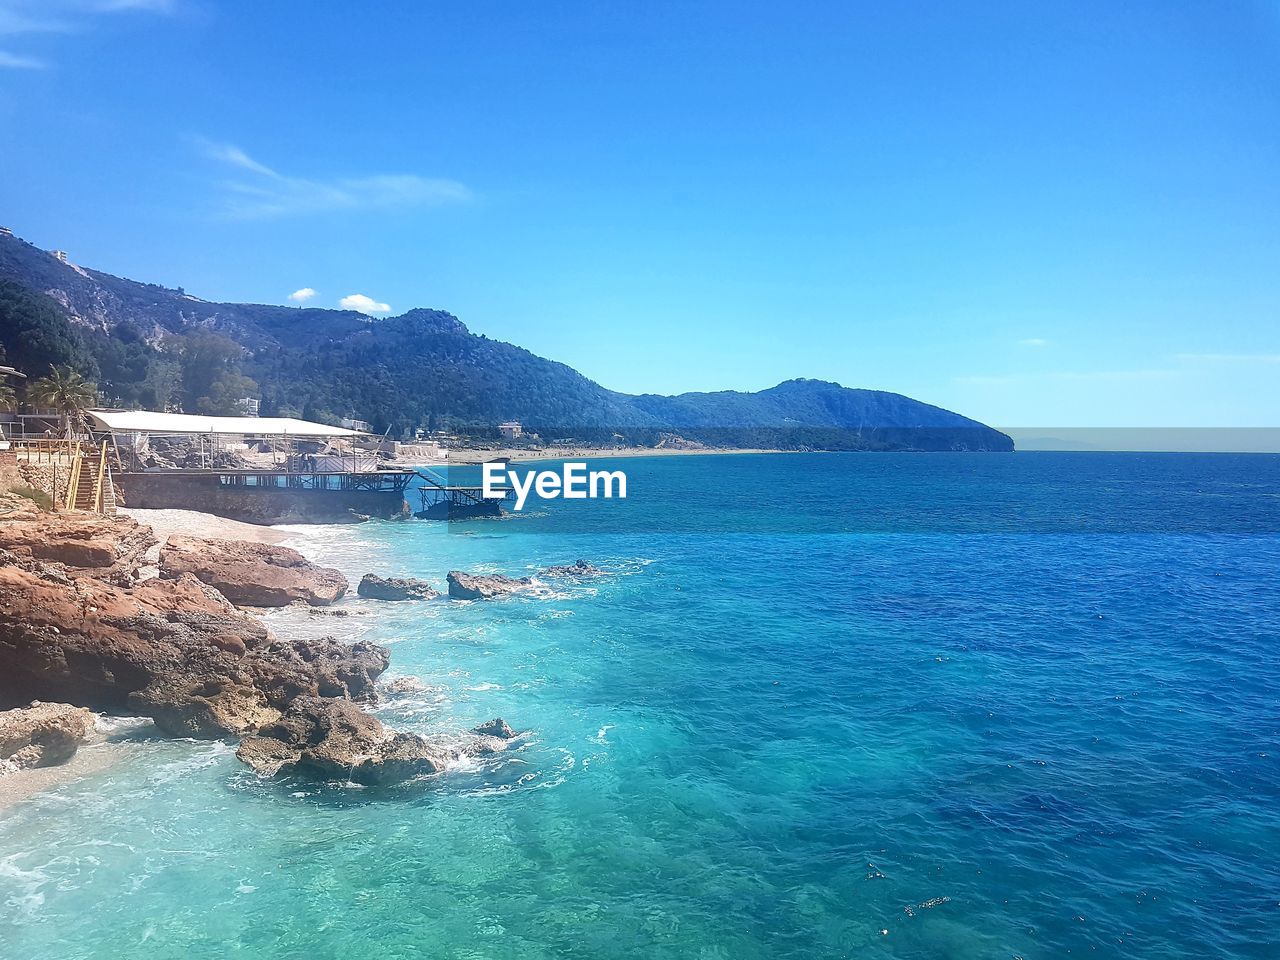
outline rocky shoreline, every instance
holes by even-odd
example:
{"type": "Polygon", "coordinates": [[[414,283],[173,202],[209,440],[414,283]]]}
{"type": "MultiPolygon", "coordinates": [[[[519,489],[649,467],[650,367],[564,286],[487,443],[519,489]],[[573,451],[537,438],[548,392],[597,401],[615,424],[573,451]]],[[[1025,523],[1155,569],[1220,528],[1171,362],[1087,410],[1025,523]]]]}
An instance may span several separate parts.
{"type": "MultiPolygon", "coordinates": [[[[237,757],[264,776],[292,773],[369,784],[388,783],[438,773],[460,757],[491,755],[519,736],[500,718],[480,726],[460,742],[391,731],[363,708],[379,698],[378,680],[391,662],[388,650],[370,642],[276,637],[245,608],[305,604],[321,610],[344,596],[349,584],[340,572],[313,564],[286,546],[170,534],[162,548],[152,528],[129,517],[41,511],[33,502],[6,495],[0,498],[0,712],[0,771],[6,780],[68,759],[91,726],[88,711],[150,718],[164,737],[239,740],[237,757]]],[[[362,595],[418,600],[435,594],[427,584],[372,576],[362,595]]],[[[589,565],[562,568],[584,576],[589,565]]]]}

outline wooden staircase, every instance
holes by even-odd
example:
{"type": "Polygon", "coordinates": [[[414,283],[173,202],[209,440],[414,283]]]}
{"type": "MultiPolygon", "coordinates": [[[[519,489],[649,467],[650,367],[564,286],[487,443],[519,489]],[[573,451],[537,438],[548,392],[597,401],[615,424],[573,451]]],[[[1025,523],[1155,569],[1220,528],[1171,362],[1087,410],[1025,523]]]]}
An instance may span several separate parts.
{"type": "Polygon", "coordinates": [[[90,444],[76,444],[72,459],[65,508],[104,514],[114,514],[116,510],[116,497],[108,457],[108,448],[106,444],[95,447],[90,444]]]}

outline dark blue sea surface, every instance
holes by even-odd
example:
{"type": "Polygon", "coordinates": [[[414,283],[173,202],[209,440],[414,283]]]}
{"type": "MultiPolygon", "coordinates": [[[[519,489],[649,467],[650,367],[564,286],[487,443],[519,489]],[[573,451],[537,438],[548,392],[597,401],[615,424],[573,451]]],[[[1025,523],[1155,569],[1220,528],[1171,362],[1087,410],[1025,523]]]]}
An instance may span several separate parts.
{"type": "Polygon", "coordinates": [[[126,957],[499,958],[1269,958],[1280,956],[1280,457],[1107,454],[850,455],[655,458],[610,462],[628,473],[627,500],[540,503],[512,518],[450,525],[415,522],[296,529],[299,548],[357,578],[365,572],[425,577],[441,586],[449,568],[520,574],[583,557],[613,572],[600,580],[546,583],[532,593],[492,603],[343,601],[343,619],[282,610],[266,618],[278,633],[335,633],[389,644],[393,675],[421,677],[425,691],[388,697],[376,710],[387,724],[421,732],[460,731],[498,714],[530,734],[511,753],[391,790],[255,778],[223,744],[141,742],[116,766],[0,813],[0,958],[19,960],[126,957]]]}

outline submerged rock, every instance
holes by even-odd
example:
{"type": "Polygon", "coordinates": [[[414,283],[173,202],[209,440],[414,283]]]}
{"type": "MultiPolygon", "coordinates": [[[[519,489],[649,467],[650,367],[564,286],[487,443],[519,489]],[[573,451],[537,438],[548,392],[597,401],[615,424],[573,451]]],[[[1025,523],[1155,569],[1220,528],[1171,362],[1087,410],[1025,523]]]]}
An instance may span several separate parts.
{"type": "Polygon", "coordinates": [[[386,578],[371,574],[365,574],[357,587],[357,594],[362,597],[388,601],[428,600],[438,597],[439,593],[429,582],[411,578],[386,578]]]}
{"type": "Polygon", "coordinates": [[[79,746],[86,741],[94,725],[94,718],[89,710],[67,704],[35,701],[28,706],[0,712],[0,774],[14,770],[57,765],[65,762],[75,755],[79,746]]]}
{"type": "Polygon", "coordinates": [[[516,579],[500,575],[469,574],[459,571],[450,571],[447,576],[449,598],[467,600],[488,599],[513,593],[532,586],[533,582],[528,576],[516,579]]]}
{"type": "Polygon", "coordinates": [[[311,605],[326,606],[335,602],[346,593],[349,583],[338,570],[317,565],[307,560],[297,551],[282,546],[218,539],[172,536],[160,552],[160,576],[170,580],[188,574],[215,588],[235,604],[246,606],[275,607],[301,601],[311,605]]]}
{"type": "Polygon", "coordinates": [[[427,684],[418,677],[402,676],[393,679],[382,684],[382,690],[389,694],[395,695],[419,693],[426,692],[429,688],[427,684]]]}
{"type": "Polygon", "coordinates": [[[579,559],[573,564],[552,566],[541,571],[539,576],[553,578],[586,578],[606,575],[607,571],[594,565],[583,559],[579,559]]]}

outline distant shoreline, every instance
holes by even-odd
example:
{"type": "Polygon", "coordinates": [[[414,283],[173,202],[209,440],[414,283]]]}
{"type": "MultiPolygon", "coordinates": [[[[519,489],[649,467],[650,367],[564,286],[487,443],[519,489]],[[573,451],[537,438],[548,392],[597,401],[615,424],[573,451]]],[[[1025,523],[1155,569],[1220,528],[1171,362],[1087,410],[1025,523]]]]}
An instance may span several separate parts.
{"type": "Polygon", "coordinates": [[[575,448],[551,448],[543,450],[531,450],[515,448],[502,448],[484,451],[452,451],[460,454],[467,453],[467,457],[452,457],[438,465],[476,465],[495,460],[504,459],[519,462],[582,459],[644,458],[649,457],[726,455],[796,454],[804,451],[749,448],[745,449],[695,448],[694,449],[573,447],[575,448]]]}

